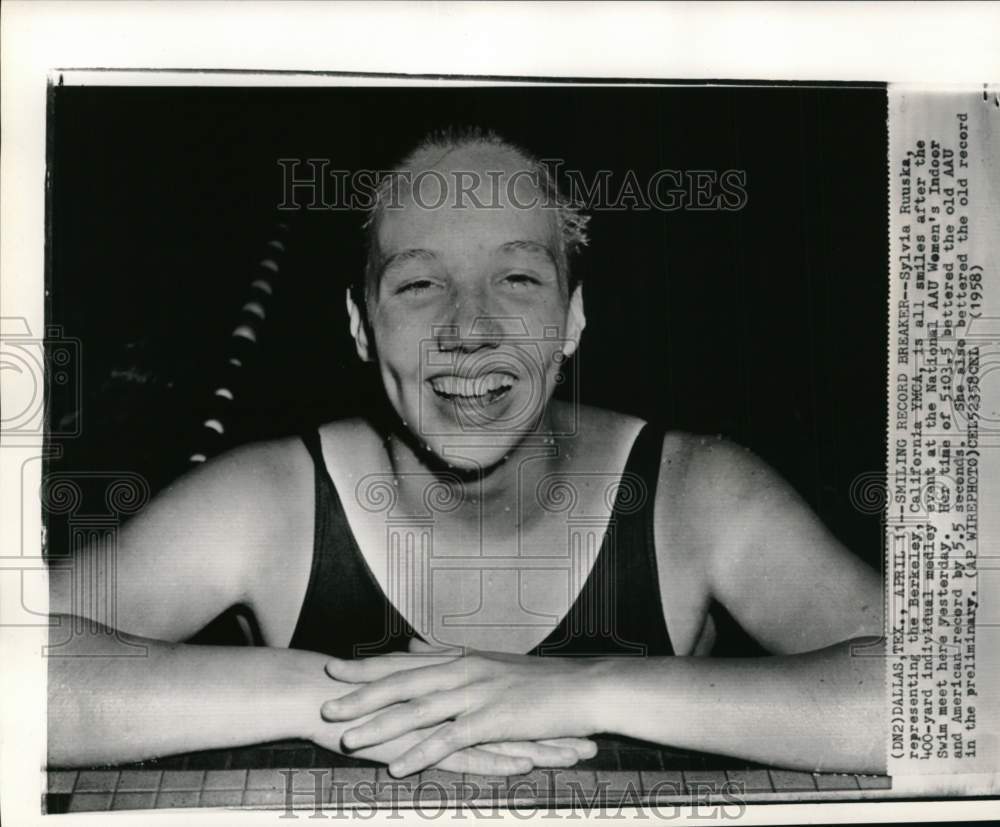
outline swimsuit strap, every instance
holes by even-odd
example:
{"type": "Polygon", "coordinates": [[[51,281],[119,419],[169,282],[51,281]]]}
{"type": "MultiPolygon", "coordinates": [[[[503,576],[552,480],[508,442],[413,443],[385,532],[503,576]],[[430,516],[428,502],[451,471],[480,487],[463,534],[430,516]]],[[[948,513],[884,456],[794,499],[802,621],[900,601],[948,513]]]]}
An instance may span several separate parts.
{"type": "MultiPolygon", "coordinates": [[[[541,655],[618,655],[655,656],[672,655],[673,651],[663,614],[654,537],[654,510],[665,429],[648,423],[641,429],[633,444],[616,493],[613,510],[596,560],[576,600],[560,624],[532,653],[541,655]]],[[[585,534],[591,527],[582,526],[585,534]]]]}
{"type": "Polygon", "coordinates": [[[315,518],[313,556],[309,581],[298,621],[289,647],[321,652],[342,658],[361,657],[406,649],[415,632],[385,596],[367,564],[351,530],[340,498],[329,474],[324,460],[318,431],[310,430],[301,437],[315,465],[315,518]]]}

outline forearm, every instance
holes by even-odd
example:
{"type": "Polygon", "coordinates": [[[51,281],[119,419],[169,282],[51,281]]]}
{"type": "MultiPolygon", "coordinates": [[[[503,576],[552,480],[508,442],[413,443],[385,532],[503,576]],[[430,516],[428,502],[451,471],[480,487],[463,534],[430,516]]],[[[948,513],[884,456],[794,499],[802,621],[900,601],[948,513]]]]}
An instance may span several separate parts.
{"type": "Polygon", "coordinates": [[[595,664],[597,728],[681,748],[737,756],[749,760],[811,771],[883,772],[885,768],[884,662],[877,647],[867,646],[862,654],[851,655],[852,645],[869,641],[855,641],[804,654],[742,659],[679,657],[605,661],[595,664]]]}
{"type": "Polygon", "coordinates": [[[211,748],[221,748],[289,738],[306,738],[322,724],[318,711],[323,701],[350,689],[324,674],[325,656],[284,649],[184,645],[122,635],[86,623],[83,633],[74,634],[51,652],[49,659],[49,765],[62,766],[130,762],[167,754],[211,748]]]}
{"type": "MultiPolygon", "coordinates": [[[[126,763],[174,753],[223,748],[292,738],[309,740],[326,749],[343,752],[341,737],[347,729],[363,724],[377,713],[336,721],[322,719],[322,703],[353,691],[358,686],[329,677],[325,655],[286,649],[183,645],[124,635],[86,622],[66,643],[60,643],[49,656],[48,759],[49,766],[88,766],[126,763]]],[[[576,748],[562,749],[512,743],[505,745],[515,751],[475,749],[441,757],[440,768],[484,774],[511,774],[527,771],[535,760],[546,766],[564,766],[577,760],[576,748]]],[[[429,736],[436,727],[430,726],[351,752],[358,757],[388,763],[429,736]]],[[[63,623],[75,620],[62,615],[63,623]]]]}

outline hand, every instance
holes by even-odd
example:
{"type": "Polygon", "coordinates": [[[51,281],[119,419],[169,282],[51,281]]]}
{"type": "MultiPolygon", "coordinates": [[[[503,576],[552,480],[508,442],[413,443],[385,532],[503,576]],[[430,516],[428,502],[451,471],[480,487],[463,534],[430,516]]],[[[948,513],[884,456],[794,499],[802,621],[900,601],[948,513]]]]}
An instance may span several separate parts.
{"type": "MultiPolygon", "coordinates": [[[[481,775],[515,775],[528,772],[536,767],[561,767],[570,766],[582,758],[591,757],[596,751],[596,745],[581,739],[557,739],[547,743],[519,742],[504,742],[460,749],[432,766],[457,773],[471,773],[481,775]]],[[[437,726],[415,731],[374,746],[353,751],[351,755],[388,764],[435,732],[437,726]]],[[[312,735],[311,740],[319,746],[335,751],[342,751],[341,738],[344,727],[328,723],[320,723],[321,729],[312,735]]]]}
{"type": "Polygon", "coordinates": [[[333,659],[327,663],[327,674],[339,681],[366,685],[322,705],[321,716],[328,721],[355,721],[342,735],[343,746],[356,750],[390,742],[407,735],[418,734],[418,742],[390,760],[389,772],[398,778],[437,764],[458,751],[478,745],[481,750],[492,742],[531,741],[548,746],[554,740],[597,732],[592,661],[563,658],[551,659],[496,653],[478,652],[459,657],[453,654],[397,654],[352,661],[333,659]],[[372,716],[360,723],[353,720],[372,716]]]}
{"type": "MultiPolygon", "coordinates": [[[[543,742],[509,741],[485,744],[459,750],[433,765],[438,768],[458,773],[466,772],[482,775],[513,775],[525,773],[536,767],[567,767],[596,754],[596,745],[586,739],[566,738],[548,740],[543,742]]],[[[387,764],[434,733],[439,727],[428,727],[411,732],[376,745],[351,751],[352,755],[387,764]]],[[[345,722],[332,723],[320,720],[308,737],[319,746],[330,750],[343,752],[342,735],[348,729],[373,719],[374,714],[345,722]]]]}

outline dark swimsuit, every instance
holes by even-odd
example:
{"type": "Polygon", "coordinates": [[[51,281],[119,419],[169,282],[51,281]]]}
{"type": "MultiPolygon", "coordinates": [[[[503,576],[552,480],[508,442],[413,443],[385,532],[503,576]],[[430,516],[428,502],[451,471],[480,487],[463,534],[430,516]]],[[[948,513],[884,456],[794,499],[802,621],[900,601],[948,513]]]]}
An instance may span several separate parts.
{"type": "MultiPolygon", "coordinates": [[[[558,625],[530,654],[548,656],[619,655],[660,656],[673,654],[662,611],[653,536],[653,512],[664,431],[646,423],[633,444],[616,494],[612,515],[594,565],[573,605],[558,625]]],[[[407,650],[409,640],[418,636],[385,595],[366,562],[351,531],[339,496],[326,467],[317,430],[312,430],[301,436],[315,464],[315,516],[314,551],[308,586],[290,647],[347,658],[407,650]]]]}

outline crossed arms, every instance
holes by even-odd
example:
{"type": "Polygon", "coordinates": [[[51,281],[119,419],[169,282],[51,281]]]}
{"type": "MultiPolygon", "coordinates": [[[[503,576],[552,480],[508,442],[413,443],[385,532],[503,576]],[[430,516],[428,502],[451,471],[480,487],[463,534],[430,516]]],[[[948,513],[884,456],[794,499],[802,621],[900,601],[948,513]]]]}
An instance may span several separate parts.
{"type": "MultiPolygon", "coordinates": [[[[295,738],[385,762],[399,776],[431,766],[492,774],[515,774],[537,766],[566,766],[594,751],[588,735],[613,732],[682,747],[811,770],[876,771],[883,770],[882,660],[872,639],[881,635],[881,591],[878,576],[840,546],[787,485],[751,455],[720,442],[707,451],[691,447],[683,492],[666,507],[688,509],[705,533],[673,544],[691,557],[669,562],[691,566],[706,587],[775,656],[755,659],[659,658],[617,660],[536,658],[495,653],[458,654],[425,650],[350,662],[279,647],[206,647],[180,643],[235,603],[263,607],[287,546],[311,527],[312,477],[292,460],[288,443],[267,443],[233,451],[189,475],[163,493],[119,533],[114,578],[107,576],[114,616],[99,613],[100,601],[74,598],[69,578],[53,571],[51,609],[60,621],[51,635],[60,645],[49,661],[49,764],[118,763],[177,752],[295,738]],[[67,634],[78,618],[93,620],[67,634]]],[[[98,549],[87,549],[81,556],[99,574],[107,575],[98,549]]]]}

